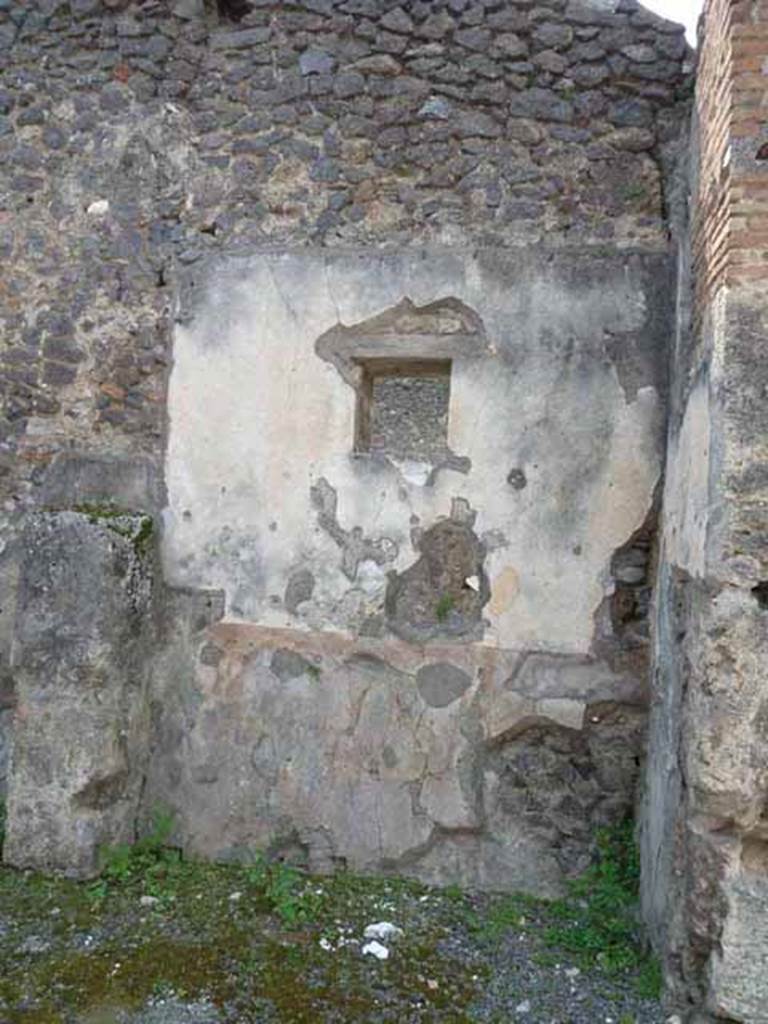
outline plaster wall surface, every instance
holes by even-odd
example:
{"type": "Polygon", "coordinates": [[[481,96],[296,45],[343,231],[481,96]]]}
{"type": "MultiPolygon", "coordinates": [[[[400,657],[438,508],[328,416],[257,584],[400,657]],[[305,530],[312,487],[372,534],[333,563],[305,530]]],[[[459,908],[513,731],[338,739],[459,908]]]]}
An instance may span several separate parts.
{"type": "Polygon", "coordinates": [[[594,828],[622,818],[632,806],[645,726],[644,640],[623,638],[607,610],[619,586],[645,581],[649,551],[630,546],[652,514],[660,467],[666,383],[663,356],[669,321],[666,255],[585,256],[580,262],[549,252],[271,252],[219,262],[187,281],[180,302],[169,394],[168,495],[162,547],[165,577],[174,587],[223,593],[222,621],[177,642],[192,658],[183,680],[162,670],[147,796],[179,808],[181,841],[206,856],[238,857],[257,847],[298,857],[311,866],[406,871],[428,880],[556,893],[564,878],[587,865],[594,828]],[[425,357],[436,343],[453,351],[447,442],[456,462],[434,465],[353,451],[356,394],[343,365],[326,357],[335,331],[347,347],[425,357]],[[429,591],[430,608],[393,615],[389,596],[429,556],[431,531],[447,524],[476,538],[480,620],[465,633],[458,611],[440,617],[441,584],[429,591]],[[427,634],[411,635],[410,612],[430,621],[427,634]],[[616,553],[629,545],[635,564],[615,564],[616,553]],[[317,495],[333,495],[331,517],[317,495]]]}
{"type": "MultiPolygon", "coordinates": [[[[609,560],[643,523],[649,512],[659,475],[663,419],[664,257],[597,258],[579,265],[538,255],[438,252],[407,254],[272,253],[211,268],[195,304],[178,326],[169,399],[170,434],[166,465],[169,505],[165,521],[164,562],[167,579],[174,585],[225,589],[228,617],[270,626],[356,632],[382,612],[388,573],[400,573],[417,559],[416,533],[451,515],[452,503],[461,499],[477,513],[474,529],[483,543],[491,597],[483,609],[485,645],[586,654],[592,645],[595,612],[613,586],[609,560]],[[317,356],[315,342],[336,324],[359,325],[408,299],[418,308],[456,299],[478,314],[483,331],[452,364],[448,440],[450,449],[469,463],[465,472],[353,452],[355,392],[334,366],[317,356]],[[377,563],[371,556],[342,572],[342,550],[320,523],[311,490],[323,479],[335,490],[340,525],[384,547],[377,563]],[[312,572],[313,593],[297,607],[286,607],[285,594],[293,573],[312,572]]],[[[406,342],[415,357],[424,354],[417,335],[406,342]]]]}

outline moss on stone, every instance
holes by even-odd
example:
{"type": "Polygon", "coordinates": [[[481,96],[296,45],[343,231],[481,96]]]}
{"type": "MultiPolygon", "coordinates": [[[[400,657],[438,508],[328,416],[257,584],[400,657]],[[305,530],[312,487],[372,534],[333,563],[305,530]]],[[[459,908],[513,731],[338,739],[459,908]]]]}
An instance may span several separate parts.
{"type": "Polygon", "coordinates": [[[153,518],[146,514],[124,509],[112,502],[102,503],[82,503],[72,507],[72,511],[85,515],[92,524],[100,524],[114,533],[131,541],[134,551],[141,560],[150,552],[154,533],[154,525],[153,518]]]}

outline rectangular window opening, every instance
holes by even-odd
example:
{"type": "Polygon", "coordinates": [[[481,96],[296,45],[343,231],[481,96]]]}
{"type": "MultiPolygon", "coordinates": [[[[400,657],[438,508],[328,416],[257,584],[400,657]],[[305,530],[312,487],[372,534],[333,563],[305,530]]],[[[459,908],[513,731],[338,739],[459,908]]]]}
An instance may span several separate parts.
{"type": "Polygon", "coordinates": [[[422,461],[437,461],[447,453],[448,421],[451,366],[451,360],[389,359],[367,359],[358,361],[362,372],[362,382],[358,394],[356,417],[355,451],[365,453],[379,453],[422,461]]]}

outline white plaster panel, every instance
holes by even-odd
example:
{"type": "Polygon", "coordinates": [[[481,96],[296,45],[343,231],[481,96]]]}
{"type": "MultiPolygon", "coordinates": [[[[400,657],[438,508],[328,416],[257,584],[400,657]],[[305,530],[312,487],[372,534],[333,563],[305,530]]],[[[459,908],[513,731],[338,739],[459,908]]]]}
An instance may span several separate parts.
{"type": "Polygon", "coordinates": [[[579,653],[590,649],[594,612],[605,595],[611,554],[644,522],[658,477],[662,407],[653,386],[627,393],[602,343],[607,332],[642,334],[648,310],[640,273],[629,261],[612,269],[610,284],[599,278],[576,281],[540,261],[512,263],[464,253],[302,253],[266,254],[213,267],[190,312],[177,327],[169,399],[170,430],[166,471],[168,494],[163,547],[166,576],[175,586],[224,588],[228,618],[272,626],[346,631],[380,607],[388,569],[402,571],[418,557],[409,537],[414,516],[424,528],[450,513],[452,498],[464,496],[477,511],[476,532],[497,538],[485,562],[493,594],[486,608],[485,644],[579,653]],[[455,452],[472,460],[469,474],[441,469],[432,487],[412,482],[393,466],[352,454],[354,393],[334,367],[315,354],[315,340],[337,324],[355,325],[398,305],[407,296],[418,306],[453,297],[470,307],[483,321],[492,353],[482,358],[453,361],[448,441],[455,452]],[[391,565],[363,564],[352,582],[340,570],[340,550],[318,523],[309,488],[324,477],[338,493],[338,520],[346,531],[359,525],[367,538],[389,537],[400,553],[391,565]],[[316,581],[313,597],[291,616],[282,603],[287,580],[296,569],[310,569],[316,581]],[[523,469],[528,486],[517,491],[506,482],[510,468],[523,469]]]}

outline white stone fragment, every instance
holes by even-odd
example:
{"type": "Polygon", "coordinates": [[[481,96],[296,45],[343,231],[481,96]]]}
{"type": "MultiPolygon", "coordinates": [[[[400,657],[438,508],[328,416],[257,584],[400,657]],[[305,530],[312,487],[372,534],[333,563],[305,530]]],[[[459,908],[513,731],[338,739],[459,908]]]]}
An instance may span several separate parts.
{"type": "Polygon", "coordinates": [[[380,943],[374,940],[365,944],[362,948],[362,955],[371,955],[382,961],[388,959],[389,955],[389,949],[380,943]]]}
{"type": "Polygon", "coordinates": [[[384,921],[368,925],[363,932],[366,939],[374,939],[384,941],[391,941],[402,936],[404,932],[400,928],[388,921],[384,921]]]}
{"type": "Polygon", "coordinates": [[[469,588],[475,592],[479,592],[479,578],[476,574],[466,578],[465,581],[465,585],[469,588]]]}
{"type": "Polygon", "coordinates": [[[531,1004],[529,1000],[524,1000],[516,1006],[515,1011],[516,1013],[521,1015],[530,1013],[531,1009],[531,1004]]]}
{"type": "Polygon", "coordinates": [[[110,206],[108,199],[99,199],[90,204],[87,209],[87,215],[94,217],[103,217],[109,212],[110,206]]]}
{"type": "Polygon", "coordinates": [[[159,898],[149,895],[144,895],[140,897],[139,903],[143,907],[152,907],[156,906],[159,902],[159,898]]]}
{"type": "Polygon", "coordinates": [[[232,902],[236,902],[241,899],[243,894],[239,891],[236,891],[229,895],[229,900],[232,902]]]}
{"type": "Polygon", "coordinates": [[[334,947],[330,941],[327,938],[323,937],[319,940],[319,944],[322,949],[326,951],[333,951],[334,947]]]}

